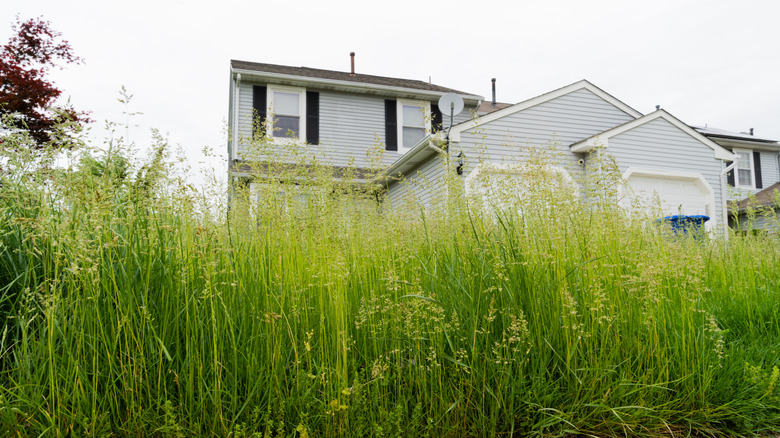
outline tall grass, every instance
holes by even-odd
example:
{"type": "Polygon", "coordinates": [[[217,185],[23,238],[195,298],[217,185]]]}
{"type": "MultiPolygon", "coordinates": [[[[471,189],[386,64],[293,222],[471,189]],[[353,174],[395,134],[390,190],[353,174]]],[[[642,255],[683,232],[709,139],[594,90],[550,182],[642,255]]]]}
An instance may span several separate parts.
{"type": "Polygon", "coordinates": [[[628,217],[611,196],[592,188],[588,204],[566,202],[537,183],[518,208],[491,215],[452,188],[448,200],[434,210],[416,209],[414,218],[378,207],[373,186],[356,189],[343,178],[289,176],[268,179],[256,190],[234,193],[229,215],[203,210],[198,197],[183,190],[162,170],[161,157],[137,168],[108,156],[83,162],[77,170],[44,173],[13,158],[17,172],[4,174],[0,199],[0,311],[4,319],[0,341],[0,434],[11,436],[458,436],[660,436],[761,434],[780,431],[780,390],[777,385],[780,347],[780,246],[775,238],[731,235],[729,240],[675,238],[665,229],[628,217]]]}

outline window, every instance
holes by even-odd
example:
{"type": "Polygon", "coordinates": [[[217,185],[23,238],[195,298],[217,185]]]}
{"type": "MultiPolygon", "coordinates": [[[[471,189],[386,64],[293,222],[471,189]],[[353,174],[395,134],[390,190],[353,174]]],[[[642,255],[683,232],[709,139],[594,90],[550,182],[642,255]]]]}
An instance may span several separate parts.
{"type": "Polygon", "coordinates": [[[398,100],[398,136],[402,141],[398,152],[402,153],[410,149],[426,136],[431,131],[430,114],[430,102],[416,101],[398,100]]]}
{"type": "Polygon", "coordinates": [[[306,94],[304,89],[300,88],[268,86],[268,107],[271,111],[268,120],[268,132],[272,132],[273,138],[302,139],[306,139],[306,124],[303,115],[306,115],[306,94]]]}
{"type": "Polygon", "coordinates": [[[735,176],[736,187],[751,188],[755,187],[754,180],[754,168],[753,155],[751,151],[734,149],[736,150],[733,151],[736,156],[735,176]]]}

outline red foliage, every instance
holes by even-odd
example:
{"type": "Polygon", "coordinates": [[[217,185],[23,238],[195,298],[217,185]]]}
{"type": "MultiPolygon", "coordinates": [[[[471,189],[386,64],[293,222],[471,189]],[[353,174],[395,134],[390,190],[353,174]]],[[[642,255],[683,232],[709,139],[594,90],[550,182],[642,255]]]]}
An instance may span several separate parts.
{"type": "Polygon", "coordinates": [[[60,64],[81,63],[82,59],[74,55],[68,41],[60,39],[61,33],[51,30],[50,23],[39,18],[21,22],[17,16],[17,21],[12,27],[16,34],[8,43],[0,48],[0,114],[17,114],[4,122],[15,128],[26,129],[39,145],[52,142],[51,136],[54,126],[63,121],[75,122],[70,125],[72,130],[78,130],[82,124],[90,122],[86,113],[76,111],[70,106],[55,106],[55,101],[63,92],[45,77],[51,67],[63,68],[60,64]]]}

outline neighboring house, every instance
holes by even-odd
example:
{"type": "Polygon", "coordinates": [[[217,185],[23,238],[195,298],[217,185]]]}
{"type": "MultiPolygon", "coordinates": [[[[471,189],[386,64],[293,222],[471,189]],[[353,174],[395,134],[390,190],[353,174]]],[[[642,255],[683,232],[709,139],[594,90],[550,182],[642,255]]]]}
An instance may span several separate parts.
{"type": "Polygon", "coordinates": [[[513,105],[486,101],[480,96],[418,81],[295,67],[231,61],[230,121],[232,133],[229,145],[230,171],[235,180],[249,181],[258,176],[245,170],[253,123],[273,142],[308,141],[304,150],[327,161],[334,169],[371,167],[372,150],[381,149],[382,182],[385,189],[384,201],[392,208],[402,208],[406,202],[429,207],[447,198],[448,173],[473,196],[489,197],[491,177],[514,178],[521,182],[525,176],[517,164],[529,160],[535,152],[554,155],[548,174],[576,193],[579,178],[586,175],[593,157],[612,156],[626,184],[619,188],[626,206],[636,200],[661,199],[662,214],[710,215],[709,229],[727,223],[727,200],[737,199],[727,183],[728,166],[733,163],[737,188],[755,191],[780,180],[780,168],[768,168],[768,163],[777,164],[777,142],[719,136],[712,130],[695,130],[662,109],[644,115],[585,80],[513,105]],[[456,116],[447,143],[438,126],[449,127],[449,118],[439,112],[435,104],[444,93],[456,93],[463,98],[467,110],[456,116]]]}
{"type": "Polygon", "coordinates": [[[778,222],[777,211],[780,207],[776,193],[780,179],[780,143],[774,140],[753,136],[753,128],[748,132],[733,132],[706,127],[693,127],[699,132],[735,154],[736,160],[732,170],[727,173],[728,189],[728,200],[730,213],[729,220],[731,226],[743,230],[749,228],[768,229],[777,232],[778,222]],[[749,209],[755,210],[751,214],[749,219],[747,213],[749,209]]]}

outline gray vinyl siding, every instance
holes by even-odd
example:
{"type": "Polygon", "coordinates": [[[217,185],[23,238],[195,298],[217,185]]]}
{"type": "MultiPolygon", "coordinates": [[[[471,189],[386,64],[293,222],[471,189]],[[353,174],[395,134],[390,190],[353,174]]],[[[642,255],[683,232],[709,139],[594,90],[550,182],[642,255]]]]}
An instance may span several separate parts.
{"type": "Polygon", "coordinates": [[[252,124],[251,119],[253,112],[253,84],[242,81],[238,89],[238,133],[239,143],[238,147],[234,148],[234,158],[241,159],[247,148],[252,135],[252,124]]]}
{"type": "Polygon", "coordinates": [[[440,202],[446,202],[446,188],[445,179],[446,163],[440,155],[434,155],[418,167],[408,172],[403,180],[390,184],[387,191],[386,201],[389,201],[393,211],[399,211],[420,212],[420,206],[429,211],[440,206],[440,202]]]}
{"type": "MultiPolygon", "coordinates": [[[[388,167],[403,155],[397,152],[385,150],[385,112],[384,107],[385,97],[379,96],[325,91],[309,88],[308,91],[319,91],[320,95],[319,145],[308,145],[305,154],[307,158],[316,157],[317,161],[339,167],[350,166],[364,168],[376,165],[388,167]],[[382,163],[372,163],[376,159],[382,163]]],[[[253,110],[253,85],[266,85],[243,81],[239,88],[239,147],[234,149],[235,158],[242,159],[242,152],[245,152],[252,134],[251,117],[253,110]]],[[[456,123],[469,120],[474,108],[468,108],[454,118],[456,123]]],[[[448,117],[444,117],[446,126],[448,126],[448,117]]]]}
{"type": "MultiPolygon", "coordinates": [[[[336,166],[345,166],[352,162],[355,167],[363,168],[370,166],[369,150],[380,151],[384,149],[385,137],[385,120],[384,99],[373,96],[368,96],[342,93],[320,92],[320,145],[315,146],[326,159],[336,166]]],[[[381,162],[385,166],[390,165],[392,152],[386,151],[381,162]]]]}
{"type": "Polygon", "coordinates": [[[457,155],[461,147],[466,157],[464,177],[482,161],[516,163],[528,159],[530,147],[548,149],[553,160],[558,162],[550,164],[563,165],[575,178],[582,171],[577,161],[585,155],[572,153],[569,146],[573,143],[634,119],[633,117],[586,89],[580,89],[565,95],[484,124],[470,131],[462,132],[460,145],[454,145],[453,155],[457,155]]]}
{"type": "Polygon", "coordinates": [[[780,219],[778,210],[772,209],[767,209],[757,212],[752,218],[748,218],[747,214],[743,213],[739,213],[738,222],[735,223],[733,216],[729,218],[731,227],[741,231],[754,230],[763,230],[770,234],[775,235],[779,234],[780,230],[780,219]]]}
{"type": "Polygon", "coordinates": [[[718,215],[716,219],[718,223],[722,222],[722,197],[720,173],[723,167],[723,162],[715,157],[712,149],[665,120],[658,118],[609,139],[609,145],[605,152],[611,154],[615,158],[621,172],[625,172],[631,167],[635,168],[700,173],[713,189],[714,193],[714,207],[718,215]]]}
{"type": "MultiPolygon", "coordinates": [[[[476,108],[466,106],[462,112],[454,116],[453,119],[452,126],[468,121],[476,117],[476,108]]],[[[445,133],[450,126],[450,117],[443,114],[442,119],[442,128],[445,133]]]]}

